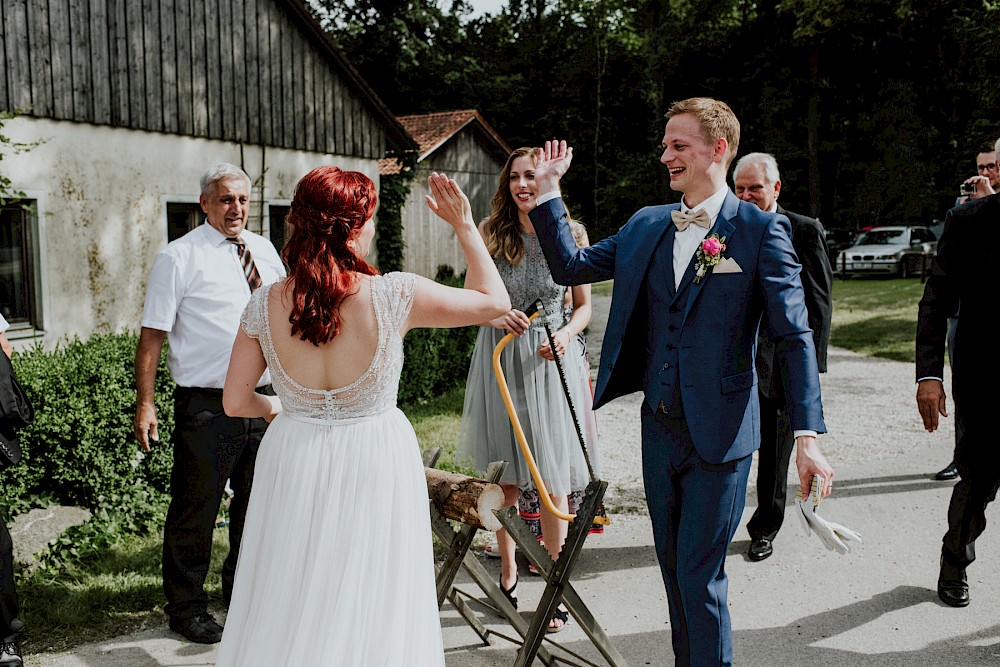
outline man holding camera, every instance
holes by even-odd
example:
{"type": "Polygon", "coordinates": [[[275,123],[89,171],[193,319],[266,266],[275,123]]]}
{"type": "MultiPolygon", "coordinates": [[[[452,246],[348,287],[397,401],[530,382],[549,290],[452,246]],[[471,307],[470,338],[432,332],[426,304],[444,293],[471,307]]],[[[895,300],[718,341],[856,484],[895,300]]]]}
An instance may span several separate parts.
{"type": "Polygon", "coordinates": [[[990,142],[985,142],[979,146],[976,158],[977,175],[968,178],[960,185],[960,194],[956,201],[956,206],[963,204],[970,200],[982,198],[994,194],[1000,190],[1000,169],[994,144],[990,142]]]}
{"type": "MultiPolygon", "coordinates": [[[[978,199],[1000,191],[1000,166],[998,162],[996,146],[987,141],[979,146],[976,158],[977,175],[969,178],[961,184],[960,190],[962,194],[956,199],[956,207],[974,199],[978,199]]],[[[947,347],[950,366],[954,364],[955,346],[954,341],[958,318],[957,310],[955,314],[949,321],[949,326],[947,338],[947,347]]],[[[941,481],[949,481],[958,478],[959,472],[954,458],[946,467],[935,474],[934,479],[941,481]]],[[[956,417],[956,446],[962,435],[961,423],[956,417]]]]}
{"type": "Polygon", "coordinates": [[[971,602],[966,568],[976,559],[975,543],[986,527],[985,509],[996,497],[1000,484],[1000,448],[996,447],[995,392],[981,390],[1000,373],[1000,358],[995,353],[995,295],[1000,287],[1000,274],[996,273],[997,246],[983,240],[992,238],[1000,218],[1000,196],[992,195],[952,209],[946,214],[945,225],[919,307],[916,335],[916,400],[925,429],[931,433],[939,427],[939,417],[947,417],[946,398],[943,381],[947,320],[961,303],[962,323],[955,334],[960,352],[953,357],[951,382],[958,439],[955,456],[961,479],[954,485],[947,515],[948,529],[943,538],[937,594],[946,605],[963,608],[971,602]],[[975,258],[970,258],[970,248],[975,248],[975,258]]]}

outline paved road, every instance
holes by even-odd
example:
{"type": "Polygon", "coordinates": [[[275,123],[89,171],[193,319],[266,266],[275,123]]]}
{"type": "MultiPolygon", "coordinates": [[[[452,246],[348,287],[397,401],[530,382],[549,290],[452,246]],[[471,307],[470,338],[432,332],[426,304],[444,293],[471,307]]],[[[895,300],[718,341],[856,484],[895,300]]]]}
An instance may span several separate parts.
{"type": "MultiPolygon", "coordinates": [[[[1000,609],[991,598],[1000,587],[1000,529],[992,525],[979,543],[979,560],[969,569],[972,603],[967,609],[952,609],[939,602],[934,591],[940,542],[951,484],[932,481],[931,475],[950,459],[953,434],[950,418],[942,432],[927,435],[920,426],[914,402],[912,365],[870,359],[834,348],[831,352],[829,373],[822,377],[825,411],[830,432],[820,442],[837,471],[834,496],[823,504],[821,514],[860,531],[865,541],[853,554],[839,555],[826,551],[815,537],[804,537],[798,524],[790,520],[776,540],[774,557],[754,564],[743,556],[750,540],[742,526],[730,550],[728,565],[736,657],[738,665],[869,665],[880,666],[943,665],[1000,665],[1000,609]]],[[[616,400],[598,412],[601,445],[613,522],[604,535],[590,537],[573,576],[573,585],[630,665],[673,665],[665,600],[643,505],[638,465],[638,394],[616,400]]],[[[185,643],[169,632],[164,625],[133,636],[81,647],[69,654],[29,656],[28,667],[141,667],[213,665],[215,648],[185,643]]],[[[496,667],[512,664],[517,647],[498,637],[486,648],[446,602],[442,617],[448,667],[496,667]]],[[[604,664],[575,621],[554,639],[598,664],[604,664]]],[[[539,579],[523,572],[518,589],[523,609],[531,610],[543,587],[539,579]]],[[[511,635],[495,615],[484,611],[483,620],[495,632],[511,635]]],[[[476,586],[460,576],[459,586],[477,596],[476,586]]],[[[757,502],[751,493],[743,525],[757,502]]],[[[486,567],[497,573],[497,563],[483,557],[486,567]]]]}

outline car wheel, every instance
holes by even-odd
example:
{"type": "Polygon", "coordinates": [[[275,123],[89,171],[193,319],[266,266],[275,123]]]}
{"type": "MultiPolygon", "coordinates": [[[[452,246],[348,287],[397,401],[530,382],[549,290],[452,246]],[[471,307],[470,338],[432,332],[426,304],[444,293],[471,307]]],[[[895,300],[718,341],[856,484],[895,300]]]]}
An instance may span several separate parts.
{"type": "Polygon", "coordinates": [[[900,263],[898,272],[900,278],[904,279],[909,278],[911,274],[908,257],[905,257],[900,260],[900,263]]]}

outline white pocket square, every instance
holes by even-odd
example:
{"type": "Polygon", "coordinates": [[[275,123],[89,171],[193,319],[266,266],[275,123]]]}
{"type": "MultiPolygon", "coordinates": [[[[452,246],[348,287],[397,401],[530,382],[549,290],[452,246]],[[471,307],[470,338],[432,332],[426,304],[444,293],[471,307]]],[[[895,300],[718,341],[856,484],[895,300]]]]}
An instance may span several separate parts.
{"type": "Polygon", "coordinates": [[[712,271],[715,273],[742,273],[742,269],[734,259],[730,257],[723,257],[712,271]]]}

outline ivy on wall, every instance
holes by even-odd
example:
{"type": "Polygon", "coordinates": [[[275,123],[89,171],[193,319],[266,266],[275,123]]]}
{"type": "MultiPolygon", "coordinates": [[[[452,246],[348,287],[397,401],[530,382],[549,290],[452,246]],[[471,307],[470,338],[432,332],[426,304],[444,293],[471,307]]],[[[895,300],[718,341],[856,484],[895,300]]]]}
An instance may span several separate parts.
{"type": "MultiPolygon", "coordinates": [[[[8,155],[16,155],[29,150],[43,142],[24,143],[18,142],[5,135],[3,130],[5,123],[19,115],[18,111],[0,111],[0,162],[8,155]]],[[[0,170],[0,206],[17,201],[25,197],[25,193],[14,188],[12,180],[5,174],[4,170],[0,170]]],[[[32,210],[30,206],[22,205],[26,210],[32,210]]]]}
{"type": "MultiPolygon", "coordinates": [[[[398,174],[384,175],[380,180],[378,224],[376,242],[379,270],[383,273],[402,270],[405,253],[405,246],[403,238],[402,211],[410,191],[411,184],[415,174],[412,166],[403,166],[398,174]]],[[[401,160],[413,161],[405,157],[401,160]]]]}

